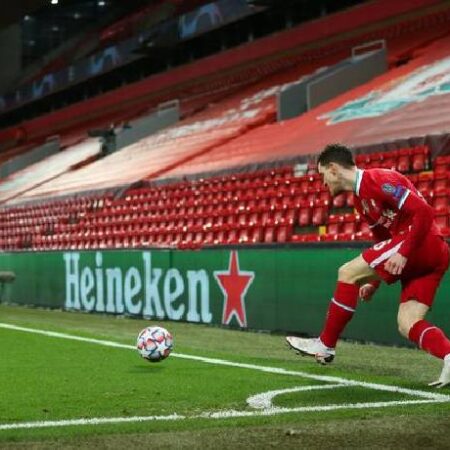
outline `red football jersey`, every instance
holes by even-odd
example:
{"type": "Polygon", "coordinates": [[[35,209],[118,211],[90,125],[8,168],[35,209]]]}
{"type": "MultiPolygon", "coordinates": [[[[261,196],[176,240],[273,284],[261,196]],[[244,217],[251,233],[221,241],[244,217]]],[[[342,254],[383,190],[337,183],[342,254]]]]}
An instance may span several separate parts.
{"type": "Polygon", "coordinates": [[[424,238],[423,234],[430,233],[437,235],[442,235],[434,219],[434,212],[409,179],[396,171],[385,169],[369,169],[365,170],[357,169],[357,175],[355,189],[355,208],[368,222],[377,240],[382,240],[405,233],[405,243],[401,248],[399,252],[406,257],[413,246],[418,246],[424,238]]]}

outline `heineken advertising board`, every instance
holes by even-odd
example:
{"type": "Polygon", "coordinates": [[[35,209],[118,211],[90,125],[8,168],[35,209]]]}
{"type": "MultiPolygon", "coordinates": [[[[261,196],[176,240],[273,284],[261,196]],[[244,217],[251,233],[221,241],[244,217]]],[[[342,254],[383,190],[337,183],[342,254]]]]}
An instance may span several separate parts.
{"type": "MultiPolygon", "coordinates": [[[[0,255],[0,270],[16,272],[16,282],[2,287],[2,301],[13,303],[101,313],[140,316],[153,320],[168,320],[228,326],[245,329],[294,332],[316,335],[320,332],[329,302],[334,292],[338,267],[358,254],[361,250],[341,248],[300,248],[296,248],[184,251],[161,250],[143,251],[134,250],[26,253],[5,253],[0,255]]],[[[397,331],[396,318],[400,286],[383,286],[371,303],[360,304],[353,320],[343,336],[348,338],[390,344],[407,344],[397,331]]],[[[446,277],[436,299],[431,319],[448,332],[450,331],[449,283],[446,277]]]]}

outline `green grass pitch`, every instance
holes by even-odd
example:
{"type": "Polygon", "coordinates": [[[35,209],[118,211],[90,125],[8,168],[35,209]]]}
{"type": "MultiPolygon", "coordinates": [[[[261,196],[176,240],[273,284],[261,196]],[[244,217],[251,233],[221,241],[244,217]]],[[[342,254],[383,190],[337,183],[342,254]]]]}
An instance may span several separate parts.
{"type": "Polygon", "coordinates": [[[139,331],[153,322],[123,318],[6,306],[0,306],[0,448],[134,448],[139,446],[159,448],[328,448],[392,447],[401,448],[450,448],[450,389],[434,390],[425,385],[439,376],[442,363],[417,350],[344,343],[339,345],[335,363],[323,368],[310,359],[299,357],[286,348],[282,336],[229,330],[192,324],[165,322],[161,324],[173,333],[175,341],[174,355],[162,362],[151,364],[142,359],[132,347],[139,331]],[[8,328],[2,324],[87,338],[83,341],[8,328]],[[124,347],[107,346],[89,339],[119,343],[124,347]]]}

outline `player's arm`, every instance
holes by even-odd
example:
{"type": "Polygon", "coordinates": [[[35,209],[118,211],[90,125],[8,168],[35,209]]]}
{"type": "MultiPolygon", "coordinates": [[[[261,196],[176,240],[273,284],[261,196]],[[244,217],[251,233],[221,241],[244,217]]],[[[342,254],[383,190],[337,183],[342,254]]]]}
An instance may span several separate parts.
{"type": "Polygon", "coordinates": [[[360,286],[359,293],[359,298],[364,301],[366,302],[370,301],[378,288],[380,286],[381,280],[377,279],[374,279],[360,286]]]}
{"type": "Polygon", "coordinates": [[[422,243],[431,229],[434,217],[434,212],[430,205],[427,204],[426,201],[414,192],[408,189],[406,189],[398,204],[398,210],[412,217],[412,222],[409,232],[405,234],[405,238],[398,251],[389,258],[385,264],[385,269],[390,273],[394,275],[399,275],[401,274],[413,247],[419,247],[422,243]]]}
{"type": "MultiPolygon", "coordinates": [[[[378,279],[374,279],[360,286],[359,294],[359,298],[364,301],[370,301],[378,288],[381,282],[382,281],[378,279]]],[[[377,243],[390,239],[392,237],[389,231],[384,227],[375,223],[370,224],[370,219],[368,219],[369,227],[372,233],[374,242],[377,243]]]]}
{"type": "Polygon", "coordinates": [[[434,210],[425,200],[412,191],[407,191],[407,197],[401,206],[401,210],[413,218],[412,224],[409,231],[406,235],[405,239],[398,251],[398,253],[406,258],[408,258],[413,247],[419,247],[423,242],[430,231],[434,220],[434,210]]]}

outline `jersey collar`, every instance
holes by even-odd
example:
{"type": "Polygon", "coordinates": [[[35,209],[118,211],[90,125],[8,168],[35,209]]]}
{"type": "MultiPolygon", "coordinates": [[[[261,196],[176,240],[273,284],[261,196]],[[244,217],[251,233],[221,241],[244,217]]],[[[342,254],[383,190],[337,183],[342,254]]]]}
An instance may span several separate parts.
{"type": "Polygon", "coordinates": [[[360,189],[362,178],[364,172],[365,171],[361,169],[357,169],[356,172],[356,178],[355,183],[354,190],[357,196],[359,196],[360,189]]]}

